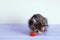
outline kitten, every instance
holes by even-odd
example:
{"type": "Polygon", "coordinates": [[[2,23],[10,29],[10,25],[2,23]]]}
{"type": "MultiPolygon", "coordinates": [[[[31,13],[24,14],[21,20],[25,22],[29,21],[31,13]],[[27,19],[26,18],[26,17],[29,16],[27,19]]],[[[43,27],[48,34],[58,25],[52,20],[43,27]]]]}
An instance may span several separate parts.
{"type": "Polygon", "coordinates": [[[48,24],[47,19],[41,15],[39,14],[34,14],[31,18],[31,20],[30,18],[28,22],[29,24],[29,28],[32,29],[30,30],[35,32],[38,33],[42,34],[47,30],[48,24]]]}

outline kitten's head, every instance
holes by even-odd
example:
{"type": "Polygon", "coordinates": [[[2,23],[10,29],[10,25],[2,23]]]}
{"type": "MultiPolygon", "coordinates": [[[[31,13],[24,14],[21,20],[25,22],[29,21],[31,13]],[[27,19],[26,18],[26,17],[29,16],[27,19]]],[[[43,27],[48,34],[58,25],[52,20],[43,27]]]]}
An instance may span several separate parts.
{"type": "MultiPolygon", "coordinates": [[[[43,23],[43,16],[41,16],[40,14],[33,15],[32,18],[29,20],[29,25],[30,27],[34,31],[41,34],[41,33],[44,33],[46,31],[47,25],[42,25],[45,24],[46,22],[43,23]]],[[[46,21],[46,20],[45,21],[46,21]]]]}
{"type": "Polygon", "coordinates": [[[47,27],[47,25],[41,25],[41,23],[37,23],[33,25],[34,27],[34,31],[41,34],[45,32],[47,27]]]}
{"type": "Polygon", "coordinates": [[[34,18],[32,19],[33,23],[32,22],[33,31],[34,31],[41,34],[45,32],[47,27],[47,25],[42,25],[39,21],[35,20],[38,18],[34,18]]]}

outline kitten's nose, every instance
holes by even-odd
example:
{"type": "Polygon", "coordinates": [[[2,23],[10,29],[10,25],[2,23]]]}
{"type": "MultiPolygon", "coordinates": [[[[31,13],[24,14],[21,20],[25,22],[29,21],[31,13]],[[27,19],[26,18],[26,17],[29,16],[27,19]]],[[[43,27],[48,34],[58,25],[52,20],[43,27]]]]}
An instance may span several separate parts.
{"type": "Polygon", "coordinates": [[[39,32],[36,28],[34,31],[38,33],[39,32]]]}
{"type": "Polygon", "coordinates": [[[38,33],[40,31],[37,30],[36,32],[38,33]]]}

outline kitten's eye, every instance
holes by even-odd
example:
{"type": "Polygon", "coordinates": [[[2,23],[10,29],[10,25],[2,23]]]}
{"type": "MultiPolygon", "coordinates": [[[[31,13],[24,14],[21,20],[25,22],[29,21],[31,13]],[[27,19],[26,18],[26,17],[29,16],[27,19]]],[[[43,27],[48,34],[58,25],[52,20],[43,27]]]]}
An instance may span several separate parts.
{"type": "Polygon", "coordinates": [[[45,26],[49,26],[47,25],[42,25],[45,26]]]}

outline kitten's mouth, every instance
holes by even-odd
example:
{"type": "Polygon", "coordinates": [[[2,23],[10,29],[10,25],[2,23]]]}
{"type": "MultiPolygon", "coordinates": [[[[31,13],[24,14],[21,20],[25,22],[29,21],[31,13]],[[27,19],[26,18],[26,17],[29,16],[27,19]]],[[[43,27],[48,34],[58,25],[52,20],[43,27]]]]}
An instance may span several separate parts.
{"type": "Polygon", "coordinates": [[[40,31],[36,29],[36,30],[33,31],[40,34],[42,34],[45,32],[41,31],[40,31]]]}
{"type": "Polygon", "coordinates": [[[37,33],[42,34],[45,32],[40,31],[37,33]]]}

